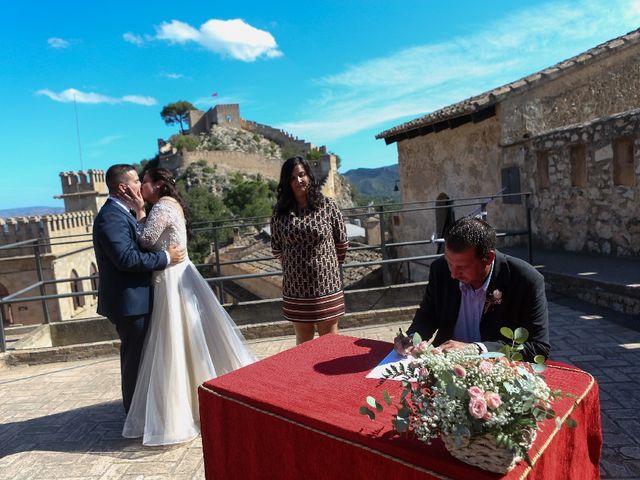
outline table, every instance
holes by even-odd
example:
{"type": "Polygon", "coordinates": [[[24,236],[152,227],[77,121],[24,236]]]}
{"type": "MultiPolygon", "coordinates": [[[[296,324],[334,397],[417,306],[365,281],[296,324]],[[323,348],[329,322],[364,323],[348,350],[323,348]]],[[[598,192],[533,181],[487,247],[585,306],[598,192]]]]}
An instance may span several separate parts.
{"type": "Polygon", "coordinates": [[[550,386],[577,395],[577,406],[572,399],[562,398],[554,404],[555,411],[565,419],[569,414],[578,422],[577,428],[556,430],[554,421],[545,422],[530,452],[535,464],[532,469],[522,462],[503,477],[468,465],[452,458],[438,439],[428,446],[418,440],[399,435],[391,428],[391,418],[396,409],[388,407],[372,421],[357,412],[368,394],[380,399],[383,389],[396,396],[401,388],[400,382],[388,381],[381,386],[377,380],[364,377],[393,348],[390,343],[338,335],[327,335],[204,383],[199,390],[201,426],[206,479],[306,479],[439,479],[544,479],[599,479],[600,448],[602,443],[598,387],[592,376],[576,368],[555,364],[548,368],[545,377],[550,386]]]}

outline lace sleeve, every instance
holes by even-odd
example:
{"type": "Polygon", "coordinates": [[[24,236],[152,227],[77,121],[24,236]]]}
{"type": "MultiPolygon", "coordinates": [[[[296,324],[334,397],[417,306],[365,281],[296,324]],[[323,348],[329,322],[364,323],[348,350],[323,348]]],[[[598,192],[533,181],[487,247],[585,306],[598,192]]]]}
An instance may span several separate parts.
{"type": "Polygon", "coordinates": [[[166,228],[170,226],[173,221],[175,212],[172,206],[166,202],[159,201],[152,208],[145,221],[138,223],[138,230],[141,231],[139,237],[139,244],[144,248],[148,249],[154,246],[166,228]]]}

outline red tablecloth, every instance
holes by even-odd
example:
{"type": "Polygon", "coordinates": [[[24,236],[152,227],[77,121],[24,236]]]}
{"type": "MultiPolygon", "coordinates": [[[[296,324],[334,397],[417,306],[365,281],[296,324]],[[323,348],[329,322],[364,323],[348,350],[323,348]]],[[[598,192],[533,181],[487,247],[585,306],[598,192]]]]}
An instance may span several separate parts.
{"type": "Polygon", "coordinates": [[[569,414],[578,422],[577,428],[556,430],[554,421],[544,422],[530,453],[535,462],[532,470],[523,461],[504,477],[470,466],[451,457],[439,440],[428,446],[414,439],[399,436],[391,429],[391,415],[396,409],[389,407],[373,421],[357,412],[368,394],[381,398],[384,389],[397,398],[401,387],[399,382],[388,381],[383,384],[364,377],[391,349],[390,343],[336,335],[327,335],[205,383],[199,390],[201,425],[206,475],[209,480],[228,479],[368,479],[496,479],[598,479],[601,439],[598,387],[592,376],[578,369],[557,364],[550,367],[545,374],[548,385],[578,396],[577,407],[572,399],[564,398],[554,404],[555,411],[565,419],[569,414]]]}

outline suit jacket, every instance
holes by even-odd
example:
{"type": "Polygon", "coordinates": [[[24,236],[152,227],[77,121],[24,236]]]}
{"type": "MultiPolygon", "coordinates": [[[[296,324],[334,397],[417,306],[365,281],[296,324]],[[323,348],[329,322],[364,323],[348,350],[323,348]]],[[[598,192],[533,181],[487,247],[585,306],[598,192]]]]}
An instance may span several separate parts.
{"type": "Polygon", "coordinates": [[[135,218],[114,201],[108,199],[95,218],[93,226],[93,242],[99,273],[98,302],[97,312],[112,320],[126,316],[137,316],[149,313],[151,308],[151,271],[164,269],[167,265],[167,256],[165,252],[146,252],[141,250],[137,243],[136,222],[135,218]]]}
{"type": "MultiPolygon", "coordinates": [[[[529,264],[521,260],[496,251],[496,256],[493,271],[487,291],[487,295],[497,289],[503,293],[501,303],[491,305],[481,318],[480,329],[481,340],[490,351],[498,351],[508,340],[498,331],[504,326],[514,329],[521,326],[528,330],[529,336],[522,353],[525,360],[532,361],[534,356],[540,354],[548,357],[550,351],[548,325],[548,308],[542,275],[529,264]]],[[[430,269],[429,280],[424,297],[407,332],[417,332],[427,341],[438,330],[434,343],[437,346],[452,338],[461,302],[461,293],[458,280],[452,279],[446,260],[442,257],[433,262],[430,269]]]]}

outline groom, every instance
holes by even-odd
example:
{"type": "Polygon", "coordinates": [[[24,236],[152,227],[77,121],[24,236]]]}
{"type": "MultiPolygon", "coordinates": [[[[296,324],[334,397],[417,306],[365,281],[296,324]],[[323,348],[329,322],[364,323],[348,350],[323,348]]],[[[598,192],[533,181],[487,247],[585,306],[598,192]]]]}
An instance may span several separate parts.
{"type": "Polygon", "coordinates": [[[504,254],[496,250],[496,232],[490,225],[478,218],[464,217],[457,221],[445,235],[445,255],[431,264],[429,280],[424,297],[407,332],[411,333],[418,332],[423,339],[428,340],[437,331],[433,344],[445,350],[464,349],[474,343],[479,352],[498,351],[508,340],[500,334],[501,327],[508,327],[514,330],[519,327],[525,327],[529,334],[522,353],[525,360],[532,361],[537,354],[548,358],[550,349],[549,338],[548,309],[543,277],[536,269],[522,260],[504,254]]]}
{"type": "Polygon", "coordinates": [[[124,408],[128,412],[134,392],[144,339],[146,334],[152,303],[151,275],[152,271],[165,269],[169,264],[176,264],[185,258],[185,250],[171,245],[167,251],[147,252],[140,249],[137,242],[136,226],[137,222],[126,203],[125,198],[140,195],[140,178],[132,165],[118,164],[110,167],[106,173],[106,182],[109,192],[109,197],[95,218],[93,226],[93,242],[99,273],[98,302],[97,312],[106,317],[114,324],[121,340],[120,358],[121,362],[122,392],[124,408]]]}

